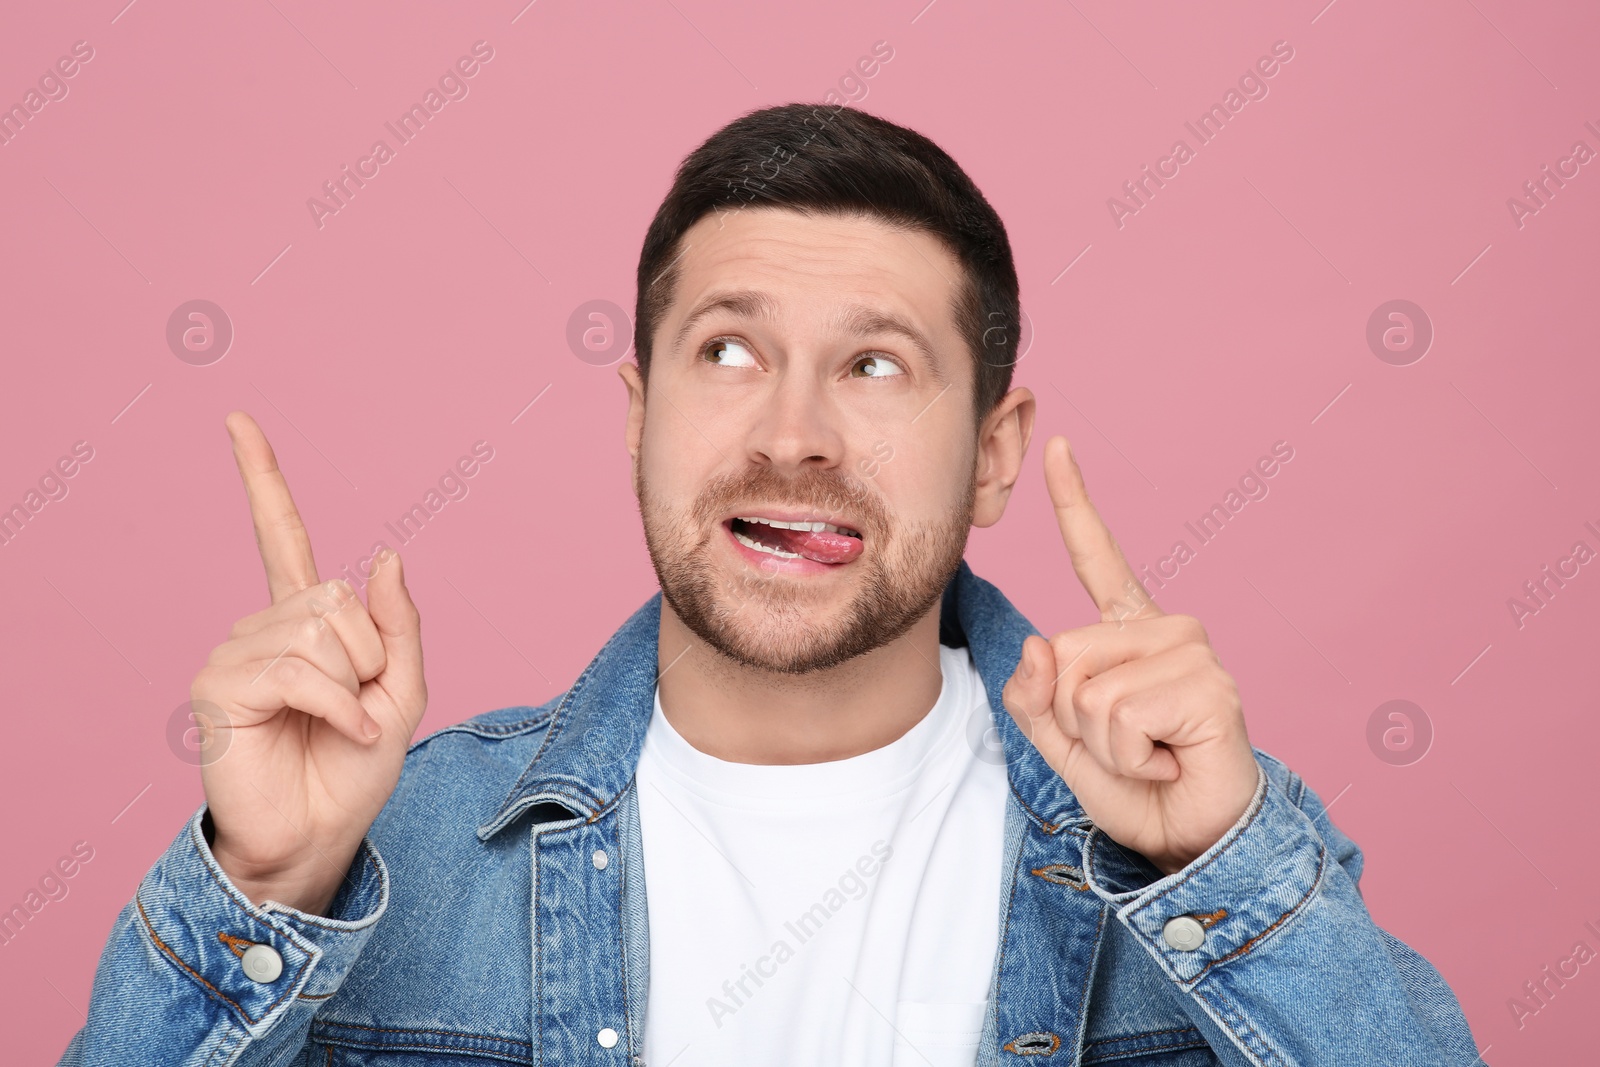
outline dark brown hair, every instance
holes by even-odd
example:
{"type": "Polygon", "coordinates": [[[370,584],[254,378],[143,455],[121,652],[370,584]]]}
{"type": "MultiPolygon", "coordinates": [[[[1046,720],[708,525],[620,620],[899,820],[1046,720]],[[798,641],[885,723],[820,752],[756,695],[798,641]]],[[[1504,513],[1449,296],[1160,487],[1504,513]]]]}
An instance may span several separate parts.
{"type": "Polygon", "coordinates": [[[1019,286],[1007,234],[997,213],[949,155],[923,135],[852,107],[791,103],[748,112],[720,129],[684,159],[645,236],[637,271],[635,345],[640,373],[647,381],[653,335],[672,300],[678,274],[679,245],[685,232],[705,215],[744,207],[784,207],[808,213],[858,214],[933,234],[945,243],[965,269],[954,300],[953,317],[975,360],[975,416],[979,423],[1009,390],[1020,330],[1019,286]]]}

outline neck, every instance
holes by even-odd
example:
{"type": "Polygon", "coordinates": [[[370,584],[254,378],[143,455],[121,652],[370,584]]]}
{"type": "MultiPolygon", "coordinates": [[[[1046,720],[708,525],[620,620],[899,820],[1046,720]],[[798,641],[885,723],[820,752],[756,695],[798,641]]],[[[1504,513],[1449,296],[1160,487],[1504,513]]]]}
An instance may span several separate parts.
{"type": "Polygon", "coordinates": [[[662,598],[658,650],[660,700],[667,722],[696,749],[725,761],[754,764],[800,764],[836,761],[877,749],[898,739],[927,714],[938,698],[942,685],[938,639],[940,606],[938,602],[900,638],[838,666],[800,676],[749,668],[727,658],[690,631],[662,598]]]}

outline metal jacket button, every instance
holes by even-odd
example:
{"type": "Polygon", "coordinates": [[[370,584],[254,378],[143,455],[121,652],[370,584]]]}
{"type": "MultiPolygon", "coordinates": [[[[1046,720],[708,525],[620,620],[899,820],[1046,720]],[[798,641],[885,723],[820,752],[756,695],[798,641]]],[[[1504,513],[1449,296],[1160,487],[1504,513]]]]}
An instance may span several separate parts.
{"type": "Polygon", "coordinates": [[[600,1045],[605,1048],[612,1048],[617,1044],[619,1036],[616,1030],[609,1027],[600,1030],[597,1035],[597,1040],[600,1045]]]}
{"type": "Polygon", "coordinates": [[[255,943],[242,954],[241,961],[245,974],[252,980],[261,984],[268,984],[274,981],[282,974],[283,962],[281,955],[269,945],[255,943]]]}
{"type": "Polygon", "coordinates": [[[594,867],[599,870],[603,870],[607,867],[608,861],[608,857],[605,851],[597,849],[592,853],[592,862],[594,867]]]}
{"type": "Polygon", "coordinates": [[[1165,923],[1163,929],[1163,937],[1168,946],[1179,951],[1194,951],[1203,944],[1205,937],[1204,926],[1192,916],[1184,915],[1172,918],[1165,923]]]}

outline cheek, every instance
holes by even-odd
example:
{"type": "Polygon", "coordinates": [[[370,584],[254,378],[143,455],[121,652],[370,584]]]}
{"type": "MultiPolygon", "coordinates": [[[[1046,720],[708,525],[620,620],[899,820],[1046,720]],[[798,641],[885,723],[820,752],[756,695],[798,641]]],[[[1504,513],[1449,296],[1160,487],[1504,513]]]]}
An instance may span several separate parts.
{"type": "MultiPolygon", "coordinates": [[[[717,472],[722,457],[691,423],[668,405],[665,414],[655,410],[646,421],[641,441],[638,476],[656,505],[676,510],[684,510],[690,507],[705,485],[717,472]]],[[[734,455],[726,444],[717,441],[717,447],[730,456],[734,455]]]]}
{"type": "Polygon", "coordinates": [[[869,447],[857,461],[851,473],[867,492],[872,493],[885,512],[891,527],[902,529],[939,526],[949,523],[962,505],[959,495],[965,486],[964,480],[959,486],[951,474],[958,469],[954,461],[924,456],[920,460],[914,446],[896,444],[892,455],[881,459],[869,447]]]}
{"type": "Polygon", "coordinates": [[[643,450],[694,464],[703,464],[708,454],[715,463],[725,455],[732,459],[738,454],[732,449],[739,443],[738,428],[759,419],[759,411],[751,410],[753,399],[749,392],[716,387],[715,378],[709,382],[692,374],[670,373],[662,367],[660,384],[647,395],[641,441],[643,450]]]}

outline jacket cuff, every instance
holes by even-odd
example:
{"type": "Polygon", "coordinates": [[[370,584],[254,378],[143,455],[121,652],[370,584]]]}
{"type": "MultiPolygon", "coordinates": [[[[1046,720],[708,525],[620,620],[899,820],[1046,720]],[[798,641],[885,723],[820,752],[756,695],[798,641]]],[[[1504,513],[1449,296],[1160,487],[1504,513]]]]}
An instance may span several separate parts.
{"type": "Polygon", "coordinates": [[[323,999],[335,993],[388,905],[390,880],[380,854],[365,838],[330,908],[331,917],[315,916],[272,901],[258,907],[231,882],[214,857],[202,831],[203,805],[143,880],[135,896],[134,908],[154,953],[193,980],[252,1032],[260,1034],[297,999],[323,999]]]}
{"type": "Polygon", "coordinates": [[[1272,788],[1258,757],[1258,785],[1249,805],[1228,833],[1183,869],[1164,876],[1144,858],[1121,847],[1095,826],[1083,845],[1085,879],[1097,895],[1114,906],[1118,917],[1175,981],[1193,985],[1213,967],[1249,952],[1299,914],[1311,900],[1326,863],[1326,849],[1311,820],[1280,789],[1272,788]]]}

